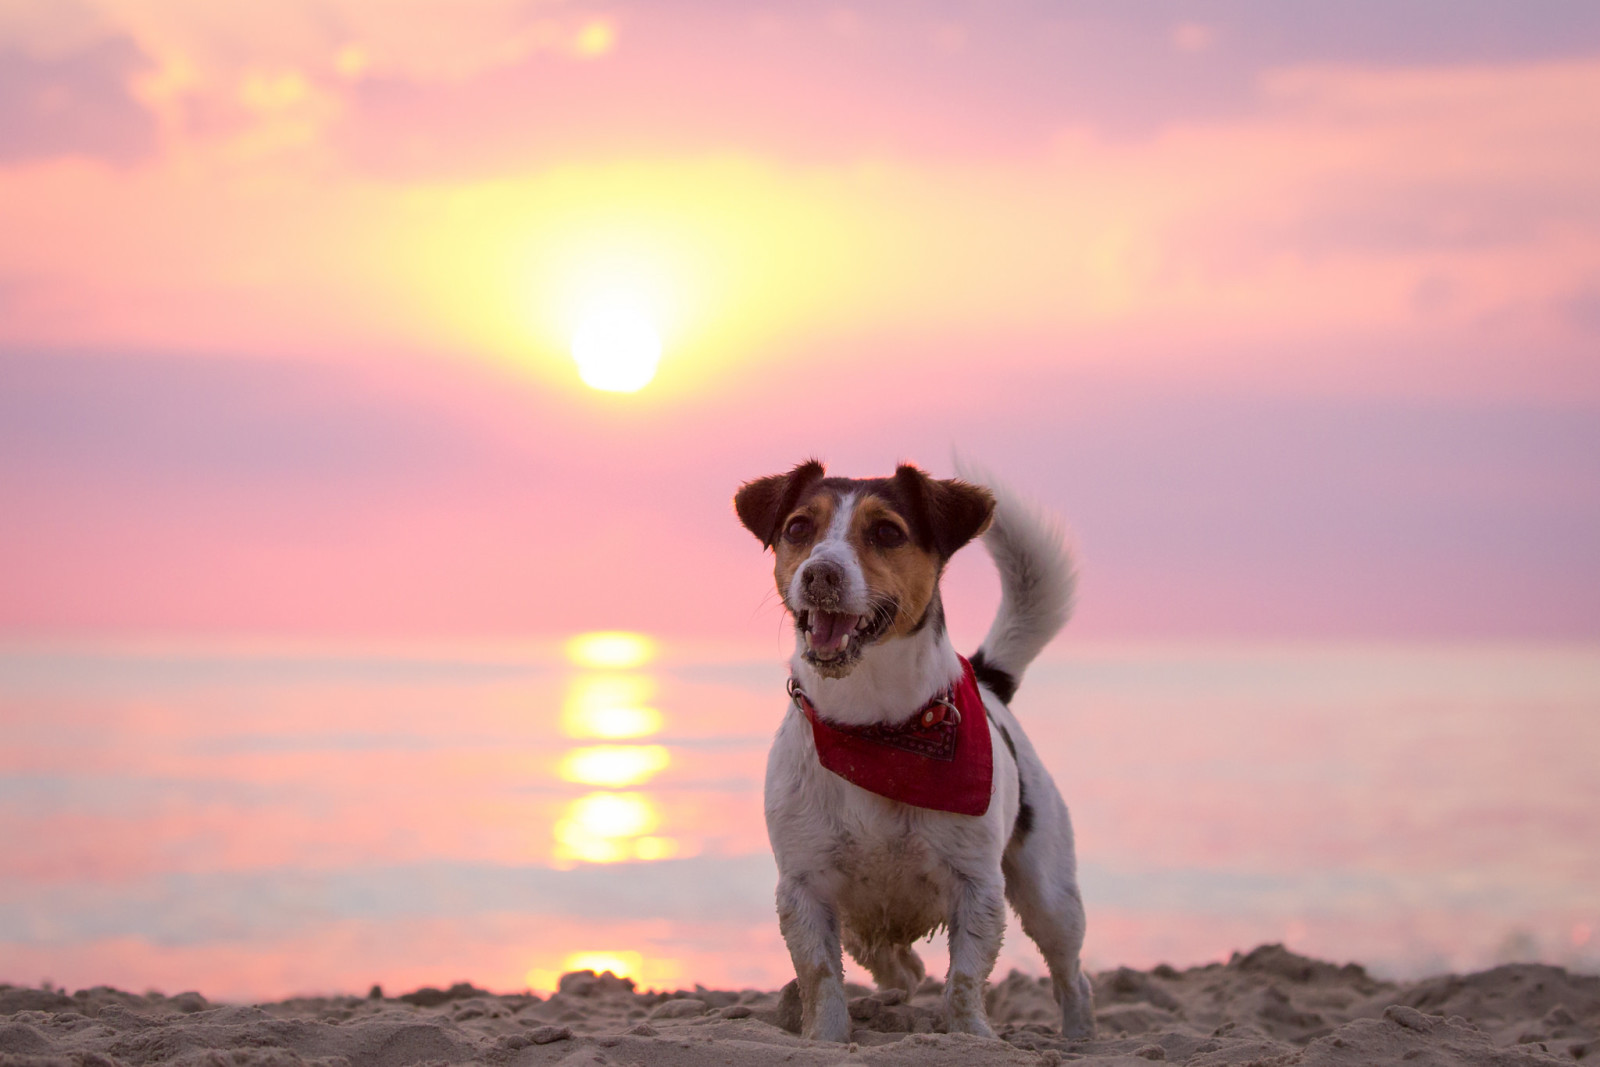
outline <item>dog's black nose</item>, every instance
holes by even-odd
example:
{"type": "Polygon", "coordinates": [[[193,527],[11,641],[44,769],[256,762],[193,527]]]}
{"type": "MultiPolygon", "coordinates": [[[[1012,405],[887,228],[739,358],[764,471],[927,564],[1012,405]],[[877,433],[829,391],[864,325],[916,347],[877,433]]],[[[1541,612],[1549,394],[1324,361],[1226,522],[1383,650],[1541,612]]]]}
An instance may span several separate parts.
{"type": "Polygon", "coordinates": [[[808,602],[817,607],[826,609],[836,606],[843,592],[845,580],[843,568],[838,564],[824,559],[807,565],[802,581],[802,591],[808,602]]]}

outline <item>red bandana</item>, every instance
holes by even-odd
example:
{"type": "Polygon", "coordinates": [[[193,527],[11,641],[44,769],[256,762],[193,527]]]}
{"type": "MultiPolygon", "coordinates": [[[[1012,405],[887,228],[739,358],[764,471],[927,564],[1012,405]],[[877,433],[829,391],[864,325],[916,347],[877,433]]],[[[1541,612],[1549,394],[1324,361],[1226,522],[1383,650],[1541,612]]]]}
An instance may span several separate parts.
{"type": "Polygon", "coordinates": [[[917,807],[976,816],[986,813],[991,799],[993,760],[985,710],[971,664],[959,656],[964,674],[948,691],[901,723],[855,726],[833,723],[823,718],[799,689],[791,687],[796,702],[810,722],[819,759],[825,768],[870,792],[917,807]],[[945,700],[954,705],[957,714],[951,714],[945,700]]]}

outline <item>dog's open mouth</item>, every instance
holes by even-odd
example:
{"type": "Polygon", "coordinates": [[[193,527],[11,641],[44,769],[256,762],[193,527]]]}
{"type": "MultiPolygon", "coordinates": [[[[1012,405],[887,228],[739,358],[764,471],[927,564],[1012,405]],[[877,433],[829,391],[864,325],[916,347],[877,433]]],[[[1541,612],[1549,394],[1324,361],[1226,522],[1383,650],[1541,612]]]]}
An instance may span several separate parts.
{"type": "Polygon", "coordinates": [[[827,611],[815,608],[804,609],[796,614],[796,626],[805,636],[804,658],[825,673],[840,673],[852,666],[863,650],[886,631],[898,612],[894,604],[882,604],[868,614],[857,614],[827,611]]]}

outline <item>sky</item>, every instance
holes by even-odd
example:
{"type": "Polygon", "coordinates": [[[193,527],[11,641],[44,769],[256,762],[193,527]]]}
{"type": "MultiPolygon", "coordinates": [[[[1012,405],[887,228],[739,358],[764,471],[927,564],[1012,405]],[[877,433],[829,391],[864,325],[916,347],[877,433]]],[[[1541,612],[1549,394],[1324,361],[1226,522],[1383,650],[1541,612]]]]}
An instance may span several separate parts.
{"type": "MultiPolygon", "coordinates": [[[[1600,626],[1600,9],[1589,3],[1069,3],[744,4],[401,0],[0,0],[0,576],[0,636],[13,641],[139,640],[434,641],[539,639],[604,628],[771,648],[781,630],[766,562],[728,503],[737,484],[818,455],[837,473],[873,476],[906,459],[948,477],[957,448],[1066,519],[1082,571],[1076,638],[1593,642],[1600,626]],[[660,345],[659,369],[637,393],[599,392],[581,380],[571,342],[596,307],[644,325],[660,345]]],[[[956,634],[981,634],[996,594],[981,556],[953,563],[948,589],[956,634]]]]}

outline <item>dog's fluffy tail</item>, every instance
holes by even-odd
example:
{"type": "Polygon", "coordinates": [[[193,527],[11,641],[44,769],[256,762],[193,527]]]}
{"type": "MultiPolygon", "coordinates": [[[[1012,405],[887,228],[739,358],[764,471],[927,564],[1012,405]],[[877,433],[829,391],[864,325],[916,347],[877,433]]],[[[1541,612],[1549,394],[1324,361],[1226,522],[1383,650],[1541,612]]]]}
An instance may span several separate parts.
{"type": "Polygon", "coordinates": [[[977,679],[1008,704],[1014,696],[1024,671],[1069,619],[1074,603],[1076,575],[1059,521],[1017,497],[986,472],[957,456],[956,470],[963,479],[988,487],[997,500],[993,519],[982,539],[999,572],[1002,592],[998,613],[984,641],[971,659],[977,679]]]}

